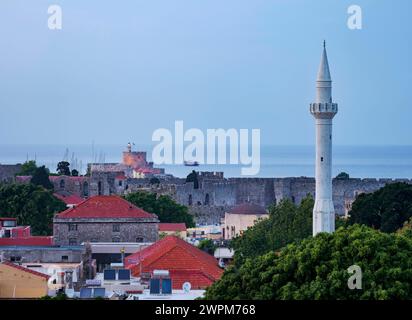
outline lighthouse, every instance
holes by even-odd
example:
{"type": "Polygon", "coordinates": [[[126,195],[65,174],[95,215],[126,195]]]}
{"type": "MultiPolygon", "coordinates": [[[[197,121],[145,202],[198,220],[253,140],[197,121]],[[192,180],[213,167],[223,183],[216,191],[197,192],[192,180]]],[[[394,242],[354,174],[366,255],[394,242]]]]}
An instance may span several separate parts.
{"type": "Polygon", "coordinates": [[[315,167],[316,189],[315,203],[313,211],[313,236],[320,232],[334,232],[335,228],[335,214],[332,196],[332,178],[331,174],[332,162],[332,120],[338,111],[338,105],[332,102],[332,82],[330,74],[325,41],[324,41],[322,54],[316,82],[316,99],[314,103],[310,104],[310,113],[315,117],[316,137],[316,162],[315,167]]]}

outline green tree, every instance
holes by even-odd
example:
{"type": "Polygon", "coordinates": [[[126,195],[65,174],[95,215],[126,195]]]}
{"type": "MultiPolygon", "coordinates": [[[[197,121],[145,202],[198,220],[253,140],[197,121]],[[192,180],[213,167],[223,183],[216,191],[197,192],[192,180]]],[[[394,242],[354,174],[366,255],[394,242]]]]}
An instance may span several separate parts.
{"type": "Polygon", "coordinates": [[[306,238],[312,234],[312,214],[314,202],[311,196],[309,195],[303,199],[300,205],[296,205],[291,201],[287,199],[281,201],[278,205],[274,205],[269,208],[269,218],[256,223],[253,227],[248,228],[242,235],[237,237],[232,240],[231,245],[235,251],[235,263],[238,265],[244,262],[246,258],[256,257],[272,250],[277,250],[292,242],[306,238]]]}
{"type": "Polygon", "coordinates": [[[45,166],[41,166],[36,169],[31,179],[31,183],[35,185],[44,187],[45,189],[52,190],[53,186],[49,179],[49,171],[45,166]]]}
{"type": "Polygon", "coordinates": [[[209,239],[204,239],[200,241],[197,247],[202,250],[211,255],[214,255],[214,253],[217,247],[214,242],[213,240],[209,239]]]}
{"type": "Polygon", "coordinates": [[[406,221],[402,227],[403,228],[398,229],[397,232],[397,233],[410,237],[412,240],[412,218],[411,218],[407,221],[406,221]]]}
{"type": "Polygon", "coordinates": [[[27,161],[21,165],[21,169],[19,173],[16,175],[21,176],[33,176],[37,168],[36,161],[32,160],[28,160],[30,161],[27,161]]]}
{"type": "Polygon", "coordinates": [[[74,169],[72,170],[71,171],[71,175],[73,176],[77,176],[75,177],[79,176],[79,174],[78,170],[74,169]]]}
{"type": "Polygon", "coordinates": [[[349,179],[350,178],[349,174],[345,172],[343,172],[339,173],[336,177],[336,179],[345,180],[349,179]]]}
{"type": "Polygon", "coordinates": [[[160,182],[160,180],[156,177],[154,177],[150,179],[149,183],[152,184],[159,184],[160,182]]]}
{"type": "Polygon", "coordinates": [[[170,223],[185,223],[187,227],[195,227],[193,216],[189,214],[186,206],[181,205],[177,203],[172,199],[168,196],[164,195],[157,196],[156,193],[142,192],[134,192],[136,193],[131,193],[125,196],[125,199],[130,202],[142,209],[148,212],[156,214],[161,222],[170,223]]]}
{"type": "Polygon", "coordinates": [[[384,187],[372,193],[366,194],[360,194],[353,203],[351,211],[349,213],[350,216],[349,221],[350,225],[355,223],[364,224],[373,228],[386,232],[393,232],[402,227],[403,223],[409,219],[412,215],[412,185],[404,183],[395,183],[391,184],[388,184],[384,187]]]}
{"type": "Polygon", "coordinates": [[[31,184],[12,184],[0,186],[0,212],[8,216],[16,218],[20,225],[30,225],[33,235],[48,235],[52,234],[52,220],[55,213],[65,210],[66,206],[64,202],[54,197],[50,191],[46,190],[42,187],[31,184]]]}
{"type": "Polygon", "coordinates": [[[186,182],[193,182],[194,184],[194,189],[198,189],[199,188],[198,175],[196,171],[195,170],[191,170],[193,171],[186,177],[186,182]]]}
{"type": "Polygon", "coordinates": [[[291,300],[312,300],[319,299],[323,300],[396,299],[412,299],[412,239],[400,234],[387,234],[370,228],[366,226],[355,225],[348,228],[340,228],[333,234],[322,233],[299,242],[291,244],[277,252],[272,251],[256,258],[249,258],[240,267],[233,265],[227,269],[221,279],[208,288],[205,295],[206,299],[262,299],[291,300]],[[349,290],[348,283],[350,275],[347,270],[352,264],[360,267],[362,271],[362,290],[349,290]]]}
{"type": "Polygon", "coordinates": [[[60,161],[57,166],[57,171],[59,175],[63,175],[70,176],[71,171],[70,170],[70,163],[66,161],[60,161]]]}

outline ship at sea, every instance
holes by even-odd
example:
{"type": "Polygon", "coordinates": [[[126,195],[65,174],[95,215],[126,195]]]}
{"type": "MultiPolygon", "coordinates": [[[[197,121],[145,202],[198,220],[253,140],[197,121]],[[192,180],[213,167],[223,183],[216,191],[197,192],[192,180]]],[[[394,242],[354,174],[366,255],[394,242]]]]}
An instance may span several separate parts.
{"type": "Polygon", "coordinates": [[[187,166],[199,166],[199,162],[195,161],[184,161],[184,165],[187,166]]]}

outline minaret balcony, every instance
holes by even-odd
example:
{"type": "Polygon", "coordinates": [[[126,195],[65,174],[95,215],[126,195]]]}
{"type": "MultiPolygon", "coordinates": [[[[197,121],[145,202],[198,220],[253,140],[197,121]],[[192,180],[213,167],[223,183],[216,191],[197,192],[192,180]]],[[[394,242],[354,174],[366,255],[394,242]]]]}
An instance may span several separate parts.
{"type": "Polygon", "coordinates": [[[313,116],[320,118],[333,118],[334,116],[338,111],[338,104],[336,103],[314,103],[310,104],[310,111],[313,116]]]}

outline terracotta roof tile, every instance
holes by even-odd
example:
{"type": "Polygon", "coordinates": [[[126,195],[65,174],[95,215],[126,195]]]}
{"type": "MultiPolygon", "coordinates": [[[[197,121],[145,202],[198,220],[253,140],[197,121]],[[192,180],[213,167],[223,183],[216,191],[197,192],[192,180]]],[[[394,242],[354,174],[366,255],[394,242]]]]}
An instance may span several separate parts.
{"type": "Polygon", "coordinates": [[[249,203],[243,203],[245,204],[241,204],[233,208],[229,213],[234,214],[253,214],[257,215],[262,214],[268,214],[266,210],[266,209],[261,206],[255,204],[249,203]]]}
{"type": "Polygon", "coordinates": [[[53,237],[51,236],[29,236],[31,237],[11,238],[0,238],[0,247],[3,246],[52,246],[53,244],[53,237]]]}
{"type": "Polygon", "coordinates": [[[151,214],[141,209],[122,198],[118,196],[95,196],[87,199],[75,206],[60,213],[55,217],[60,218],[156,218],[156,215],[151,214]]]}
{"type": "Polygon", "coordinates": [[[173,231],[177,232],[186,231],[187,229],[185,223],[159,223],[159,231],[173,231]]]}
{"type": "Polygon", "coordinates": [[[6,265],[13,268],[38,276],[46,279],[47,280],[51,277],[47,275],[30,269],[22,266],[17,265],[13,263],[9,262],[5,261],[7,262],[2,262],[2,264],[6,265]]]}
{"type": "Polygon", "coordinates": [[[223,272],[218,266],[217,260],[212,256],[179,238],[174,236],[167,236],[154,244],[125,258],[125,264],[127,268],[131,269],[133,275],[138,276],[141,268],[142,272],[151,272],[156,269],[169,270],[172,280],[174,288],[181,288],[181,284],[186,281],[191,282],[193,288],[204,288],[220,278],[223,272]]]}
{"type": "Polygon", "coordinates": [[[72,194],[64,194],[54,193],[53,195],[57,198],[61,200],[66,203],[66,205],[74,204],[78,204],[83,201],[84,201],[84,198],[82,198],[79,196],[72,194]]]}

